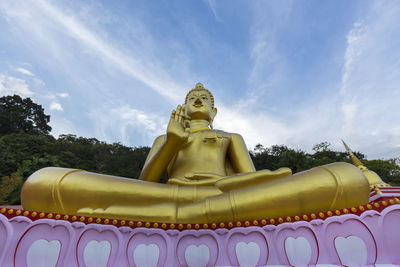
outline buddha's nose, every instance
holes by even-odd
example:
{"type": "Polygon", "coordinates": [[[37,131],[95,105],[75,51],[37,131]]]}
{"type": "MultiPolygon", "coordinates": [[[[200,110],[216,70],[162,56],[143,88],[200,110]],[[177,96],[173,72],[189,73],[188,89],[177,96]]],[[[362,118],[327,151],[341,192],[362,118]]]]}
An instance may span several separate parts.
{"type": "Polygon", "coordinates": [[[201,99],[199,98],[197,98],[195,102],[196,105],[201,105],[202,103],[201,99]]]}

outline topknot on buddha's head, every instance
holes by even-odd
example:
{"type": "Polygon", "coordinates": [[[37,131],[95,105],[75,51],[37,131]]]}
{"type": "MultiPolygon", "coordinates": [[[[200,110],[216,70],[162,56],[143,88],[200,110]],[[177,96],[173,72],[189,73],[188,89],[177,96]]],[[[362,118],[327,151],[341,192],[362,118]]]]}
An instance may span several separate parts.
{"type": "Polygon", "coordinates": [[[208,89],[204,88],[203,84],[202,83],[198,83],[194,86],[196,87],[192,89],[187,93],[185,100],[185,104],[187,104],[189,95],[193,92],[196,91],[203,91],[207,92],[207,93],[210,97],[211,102],[212,106],[213,109],[214,107],[214,99],[213,95],[208,89]]]}

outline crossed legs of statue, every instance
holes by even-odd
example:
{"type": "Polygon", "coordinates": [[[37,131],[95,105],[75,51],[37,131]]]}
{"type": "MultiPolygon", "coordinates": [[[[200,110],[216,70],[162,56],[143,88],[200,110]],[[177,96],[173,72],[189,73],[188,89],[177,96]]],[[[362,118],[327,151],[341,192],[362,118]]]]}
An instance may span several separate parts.
{"type": "MultiPolygon", "coordinates": [[[[96,209],[84,208],[78,210],[78,214],[92,216],[154,221],[155,217],[159,222],[204,223],[226,221],[246,220],[305,214],[320,211],[350,207],[367,203],[369,195],[369,185],[364,175],[355,167],[346,163],[334,163],[290,176],[278,175],[276,179],[262,179],[262,171],[257,173],[257,179],[249,174],[242,174],[241,180],[256,181],[245,187],[240,184],[221,182],[222,189],[219,194],[208,196],[193,202],[166,201],[168,202],[148,205],[112,205],[104,209],[100,208],[96,209]]],[[[185,186],[195,192],[203,187],[185,186]]],[[[178,188],[185,188],[184,185],[178,188]]],[[[214,185],[218,187],[218,182],[214,185]]]]}

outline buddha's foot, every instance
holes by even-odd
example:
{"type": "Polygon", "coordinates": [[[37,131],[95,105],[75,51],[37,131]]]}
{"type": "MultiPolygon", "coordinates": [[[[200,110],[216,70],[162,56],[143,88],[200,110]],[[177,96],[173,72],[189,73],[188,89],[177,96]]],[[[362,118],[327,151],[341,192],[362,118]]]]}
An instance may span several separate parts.
{"type": "Polygon", "coordinates": [[[155,218],[159,221],[164,221],[171,222],[176,221],[176,205],[172,203],[161,203],[163,204],[158,204],[143,206],[128,206],[118,205],[110,206],[106,208],[92,208],[88,207],[82,208],[77,211],[77,215],[81,215],[95,217],[100,217],[118,219],[143,220],[149,221],[155,218]]]}
{"type": "Polygon", "coordinates": [[[268,182],[292,175],[292,171],[288,168],[284,167],[278,169],[274,171],[267,170],[263,170],[252,173],[245,173],[227,177],[220,180],[215,183],[215,186],[224,192],[228,192],[234,189],[244,188],[245,187],[252,186],[263,183],[268,182]]]}

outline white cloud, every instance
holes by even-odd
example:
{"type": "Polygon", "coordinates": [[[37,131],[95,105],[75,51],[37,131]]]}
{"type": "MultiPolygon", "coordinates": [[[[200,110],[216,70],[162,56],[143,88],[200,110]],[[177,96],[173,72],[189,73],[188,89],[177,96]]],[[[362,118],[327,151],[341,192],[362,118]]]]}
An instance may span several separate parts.
{"type": "Polygon", "coordinates": [[[96,127],[97,125],[97,135],[104,140],[113,140],[113,137],[118,137],[118,140],[122,140],[122,144],[131,144],[135,135],[132,133],[136,133],[136,136],[141,135],[144,140],[148,143],[150,143],[159,135],[165,133],[166,128],[168,121],[166,122],[167,116],[160,116],[159,114],[151,113],[146,113],[141,110],[133,108],[128,105],[124,105],[117,108],[111,108],[106,114],[103,110],[95,112],[92,117],[97,120],[96,127]]]}
{"type": "MultiPolygon", "coordinates": [[[[168,75],[153,62],[147,60],[147,58],[133,57],[114,46],[112,41],[106,40],[94,31],[85,26],[78,18],[63,11],[48,1],[42,0],[28,2],[33,5],[40,8],[35,10],[31,5],[28,15],[24,12],[15,10],[17,7],[6,4],[4,9],[7,15],[14,20],[16,19],[28,24],[27,17],[29,21],[35,19],[31,17],[39,16],[41,20],[43,16],[49,19],[54,23],[62,27],[64,32],[88,48],[91,53],[95,53],[100,58],[105,61],[148,86],[171,101],[174,102],[178,101],[177,92],[185,90],[168,77],[168,75]],[[169,87],[169,91],[164,89],[169,87]],[[32,12],[34,9],[37,13],[32,12]]],[[[49,38],[44,36],[47,30],[45,25],[36,25],[35,33],[40,37],[49,38]]]]}
{"type": "Polygon", "coordinates": [[[58,93],[57,95],[62,98],[65,98],[69,96],[69,94],[67,93],[58,93]]]}
{"type": "Polygon", "coordinates": [[[357,18],[346,36],[346,48],[344,52],[342,74],[338,84],[327,84],[325,94],[319,94],[318,98],[311,96],[313,101],[303,98],[304,103],[293,103],[290,109],[279,110],[279,100],[275,99],[276,103],[271,103],[260,97],[266,89],[277,92],[285,75],[285,58],[279,55],[274,38],[274,29],[266,27],[262,19],[256,17],[253,29],[253,41],[250,50],[253,66],[249,79],[250,88],[253,88],[241,102],[228,110],[229,123],[221,125],[228,129],[236,127],[242,132],[250,148],[256,143],[270,144],[283,144],[310,151],[313,145],[322,141],[327,141],[333,144],[333,148],[344,150],[339,138],[344,138],[353,148],[366,154],[369,158],[390,157],[398,157],[400,153],[400,111],[400,53],[398,49],[400,45],[400,32],[399,21],[400,3],[374,2],[361,19],[357,18]],[[264,111],[266,107],[275,107],[279,111],[270,114],[264,111]],[[257,106],[262,108],[259,112],[255,111],[257,106]]]}
{"type": "Polygon", "coordinates": [[[51,102],[50,106],[50,110],[63,111],[63,107],[62,106],[59,102],[54,101],[52,102],[51,102]]]}
{"type": "Polygon", "coordinates": [[[75,127],[78,126],[72,122],[68,119],[62,113],[62,116],[60,116],[61,113],[56,112],[53,114],[51,114],[51,119],[50,123],[49,123],[52,128],[51,134],[57,137],[63,134],[75,134],[78,136],[83,136],[92,137],[92,134],[83,131],[78,127],[79,128],[75,127]]]}
{"type": "Polygon", "coordinates": [[[216,129],[222,129],[229,132],[238,133],[242,135],[248,148],[252,150],[256,144],[261,143],[268,146],[282,143],[282,140],[288,140],[293,131],[285,122],[264,113],[247,110],[239,105],[230,107],[221,104],[219,108],[219,113],[216,118],[214,123],[216,129]]]}
{"type": "Polygon", "coordinates": [[[26,69],[22,68],[18,67],[20,68],[16,68],[16,72],[17,71],[25,75],[33,77],[34,76],[35,76],[32,72],[26,69]]]}
{"type": "Polygon", "coordinates": [[[279,92],[282,87],[282,82],[286,80],[287,66],[286,57],[281,53],[279,42],[281,32],[280,30],[286,22],[290,16],[292,8],[292,2],[287,2],[283,5],[275,4],[278,2],[258,2],[252,7],[253,13],[252,20],[252,24],[250,28],[249,58],[251,59],[251,67],[247,82],[248,88],[243,103],[254,105],[254,99],[260,105],[265,104],[258,100],[267,95],[270,97],[275,97],[284,93],[279,92]]]}
{"type": "MultiPolygon", "coordinates": [[[[400,151],[400,125],[398,115],[400,111],[398,105],[400,98],[399,90],[395,90],[400,87],[400,72],[399,55],[394,44],[399,42],[395,35],[385,35],[386,29],[396,24],[397,16],[388,8],[380,7],[381,13],[367,14],[365,20],[357,20],[352,29],[348,32],[346,42],[347,46],[343,56],[343,72],[338,85],[326,85],[332,89],[319,99],[302,103],[293,103],[291,110],[279,110],[279,104],[259,97],[263,89],[267,88],[273,90],[274,84],[278,85],[285,73],[285,62],[281,62],[274,46],[274,41],[268,32],[260,32],[255,37],[251,51],[254,64],[249,80],[252,90],[246,92],[246,97],[234,105],[229,105],[217,99],[219,112],[214,124],[215,128],[242,134],[249,148],[259,143],[266,145],[283,144],[309,151],[318,142],[327,141],[332,143],[334,149],[344,150],[341,141],[342,137],[355,150],[360,150],[370,158],[398,156],[400,151]],[[279,112],[272,114],[264,111],[267,106],[275,107],[279,112]],[[388,108],[394,111],[387,113],[388,108]],[[257,107],[262,107],[259,111],[257,107]]],[[[118,128],[125,141],[129,139],[127,128],[140,128],[154,133],[154,128],[158,132],[165,132],[165,124],[157,123],[158,116],[141,117],[139,111],[132,110],[136,117],[128,112],[135,123],[124,123],[118,128]]]]}
{"type": "Polygon", "coordinates": [[[373,157],[398,157],[400,153],[400,109],[398,104],[400,100],[400,75],[393,75],[400,72],[400,53],[398,49],[400,42],[400,31],[398,13],[400,9],[400,3],[382,2],[373,2],[369,11],[363,19],[356,21],[347,36],[347,44],[345,53],[339,100],[343,118],[343,122],[340,132],[343,137],[363,152],[373,157]]]}
{"type": "Polygon", "coordinates": [[[27,62],[21,61],[17,61],[17,64],[20,65],[27,66],[28,67],[32,67],[32,64],[31,64],[27,62]]]}
{"type": "Polygon", "coordinates": [[[205,0],[206,3],[209,7],[213,14],[215,19],[217,20],[215,21],[222,22],[222,20],[217,13],[216,0],[205,0]]]}
{"type": "Polygon", "coordinates": [[[35,86],[39,87],[43,87],[45,86],[45,82],[36,77],[33,77],[32,80],[35,86]]]}
{"type": "Polygon", "coordinates": [[[2,74],[0,74],[0,95],[12,95],[16,94],[21,96],[22,97],[28,97],[33,95],[34,93],[29,89],[29,85],[27,84],[25,80],[2,74]]]}
{"type": "Polygon", "coordinates": [[[367,33],[365,24],[361,21],[358,21],[353,24],[353,28],[349,32],[346,37],[347,43],[344,59],[345,60],[343,68],[343,72],[341,81],[342,85],[340,91],[342,94],[349,90],[352,85],[348,83],[351,81],[351,74],[358,61],[365,51],[366,45],[364,42],[367,33]]]}
{"type": "Polygon", "coordinates": [[[45,97],[51,100],[54,100],[60,98],[65,98],[69,97],[69,94],[67,93],[57,93],[55,94],[50,92],[46,94],[45,97]]]}

